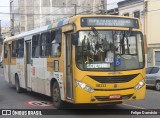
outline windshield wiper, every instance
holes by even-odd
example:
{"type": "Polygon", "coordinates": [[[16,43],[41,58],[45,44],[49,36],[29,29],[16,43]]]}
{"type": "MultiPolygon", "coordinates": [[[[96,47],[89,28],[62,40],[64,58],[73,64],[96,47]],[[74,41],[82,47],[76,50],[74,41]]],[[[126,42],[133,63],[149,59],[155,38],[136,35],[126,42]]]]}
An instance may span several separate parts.
{"type": "Polygon", "coordinates": [[[126,30],[126,37],[125,35],[126,39],[127,46],[128,54],[130,54],[129,44],[128,39],[128,38],[131,34],[132,30],[132,28],[129,28],[128,33],[126,30]]]}
{"type": "Polygon", "coordinates": [[[128,38],[131,34],[132,32],[132,28],[128,28],[130,29],[127,31],[121,31],[122,35],[122,37],[120,39],[120,44],[122,51],[122,55],[125,54],[125,43],[124,38],[126,38],[127,47],[128,53],[129,54],[130,53],[129,49],[129,45],[128,38]]]}
{"type": "Polygon", "coordinates": [[[100,39],[101,39],[101,38],[98,31],[97,31],[95,27],[91,27],[91,29],[96,36],[100,39]]]}
{"type": "Polygon", "coordinates": [[[132,29],[133,28],[129,28],[128,33],[127,31],[126,37],[129,37],[131,35],[132,29]]]}

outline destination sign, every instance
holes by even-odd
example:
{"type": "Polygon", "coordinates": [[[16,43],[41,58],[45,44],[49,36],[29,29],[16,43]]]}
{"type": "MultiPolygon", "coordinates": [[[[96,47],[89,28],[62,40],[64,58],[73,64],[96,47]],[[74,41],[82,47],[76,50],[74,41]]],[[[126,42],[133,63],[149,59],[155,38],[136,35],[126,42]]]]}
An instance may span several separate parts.
{"type": "Polygon", "coordinates": [[[98,18],[93,17],[91,18],[82,18],[81,21],[81,26],[84,27],[125,27],[132,28],[136,28],[138,29],[139,27],[138,20],[125,18],[117,18],[113,17],[115,18],[111,17],[113,18],[109,17],[104,17],[106,18],[102,17],[98,18]]]}

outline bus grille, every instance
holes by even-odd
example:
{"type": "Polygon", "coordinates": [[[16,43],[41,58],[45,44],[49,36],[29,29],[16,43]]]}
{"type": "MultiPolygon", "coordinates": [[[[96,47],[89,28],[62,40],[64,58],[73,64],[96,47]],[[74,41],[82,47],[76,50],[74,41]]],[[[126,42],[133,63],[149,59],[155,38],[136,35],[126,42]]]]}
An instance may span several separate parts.
{"type": "Polygon", "coordinates": [[[127,95],[122,95],[120,99],[110,99],[109,96],[95,96],[95,98],[99,101],[105,101],[118,100],[125,100],[130,99],[133,95],[134,94],[131,94],[127,95]]]}
{"type": "Polygon", "coordinates": [[[119,76],[100,76],[102,77],[98,76],[90,76],[91,78],[100,83],[121,83],[128,82],[135,78],[135,77],[139,75],[137,74],[133,74],[135,75],[131,75],[119,76]]]}

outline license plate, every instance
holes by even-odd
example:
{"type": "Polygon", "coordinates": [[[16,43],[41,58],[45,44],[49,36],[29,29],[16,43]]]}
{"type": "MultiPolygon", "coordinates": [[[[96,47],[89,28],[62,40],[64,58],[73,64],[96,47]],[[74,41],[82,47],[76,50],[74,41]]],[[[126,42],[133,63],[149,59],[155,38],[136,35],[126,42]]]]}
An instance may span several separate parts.
{"type": "Polygon", "coordinates": [[[109,98],[112,99],[120,99],[121,97],[122,96],[118,94],[116,95],[110,95],[109,98]]]}

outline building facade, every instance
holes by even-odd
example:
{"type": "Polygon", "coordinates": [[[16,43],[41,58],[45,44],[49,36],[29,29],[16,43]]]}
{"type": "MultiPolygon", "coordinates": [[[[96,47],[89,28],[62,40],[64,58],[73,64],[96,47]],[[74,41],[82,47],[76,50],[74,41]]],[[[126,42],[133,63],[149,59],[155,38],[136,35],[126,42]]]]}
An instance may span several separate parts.
{"type": "Polygon", "coordinates": [[[145,20],[146,18],[146,33],[148,44],[148,66],[150,66],[155,65],[160,66],[160,25],[159,21],[160,17],[160,0],[145,0],[147,8],[146,13],[145,20]]]}
{"type": "Polygon", "coordinates": [[[118,8],[116,8],[112,9],[106,10],[106,14],[113,15],[119,15],[119,13],[118,8]]]}
{"type": "Polygon", "coordinates": [[[160,32],[159,34],[160,29],[160,25],[159,21],[160,17],[160,1],[146,0],[124,0],[126,1],[119,2],[118,5],[119,11],[119,15],[128,16],[133,17],[140,18],[140,19],[142,23],[142,28],[144,36],[144,37],[147,41],[147,50],[146,61],[146,65],[147,67],[152,66],[160,66],[160,32]]]}
{"type": "Polygon", "coordinates": [[[3,44],[3,40],[6,38],[11,36],[10,33],[10,28],[3,28],[1,29],[2,37],[1,36],[2,40],[0,42],[0,62],[1,60],[2,48],[3,44]]]}
{"type": "Polygon", "coordinates": [[[11,29],[13,34],[17,34],[22,32],[32,30],[38,27],[40,27],[52,23],[50,22],[55,22],[64,18],[72,16],[76,14],[89,14],[98,12],[102,10],[103,8],[102,3],[103,5],[105,1],[103,0],[10,0],[11,24],[11,29]]]}
{"type": "Polygon", "coordinates": [[[144,34],[144,15],[145,17],[144,13],[145,9],[144,0],[126,0],[118,3],[119,15],[123,16],[127,16],[139,18],[141,19],[142,26],[142,30],[144,34]]]}

